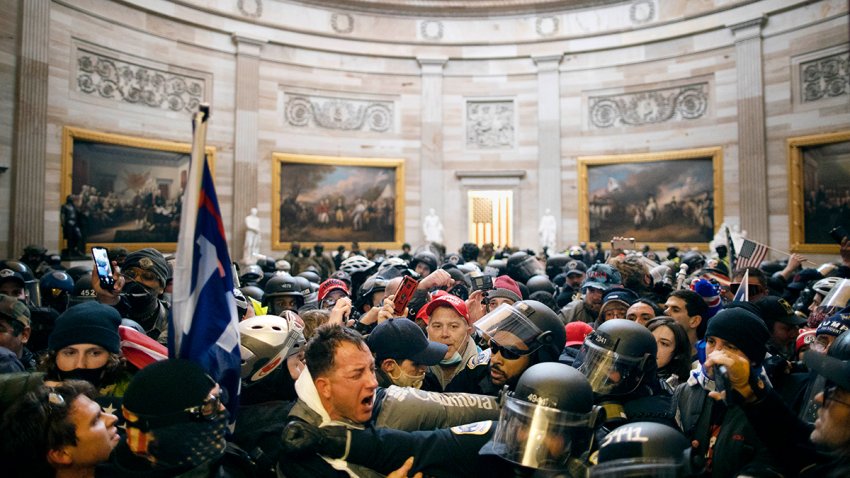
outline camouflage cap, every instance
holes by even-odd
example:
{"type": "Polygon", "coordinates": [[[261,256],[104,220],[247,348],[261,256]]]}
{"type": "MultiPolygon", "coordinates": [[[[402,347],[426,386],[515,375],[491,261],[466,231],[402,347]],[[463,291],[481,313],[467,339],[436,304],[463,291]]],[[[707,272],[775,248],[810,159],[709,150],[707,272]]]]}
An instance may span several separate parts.
{"type": "Polygon", "coordinates": [[[0,318],[8,320],[16,320],[26,326],[30,326],[30,312],[25,304],[13,297],[4,294],[0,294],[0,318]]]}

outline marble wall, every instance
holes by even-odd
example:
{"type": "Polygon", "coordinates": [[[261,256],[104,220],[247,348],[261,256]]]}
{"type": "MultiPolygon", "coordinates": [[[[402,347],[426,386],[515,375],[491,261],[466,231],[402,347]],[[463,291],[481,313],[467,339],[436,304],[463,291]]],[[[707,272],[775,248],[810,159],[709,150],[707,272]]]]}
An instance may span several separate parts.
{"type": "Polygon", "coordinates": [[[34,0],[45,8],[23,8],[25,1],[1,0],[3,31],[12,32],[0,39],[0,171],[0,224],[0,252],[15,255],[30,241],[58,251],[62,137],[63,126],[181,142],[191,142],[190,112],[198,101],[209,101],[214,109],[207,144],[217,147],[216,181],[226,228],[234,250],[241,251],[242,217],[256,205],[264,232],[261,250],[271,254],[272,154],[276,152],[353,157],[397,158],[405,161],[405,241],[422,242],[421,220],[431,207],[442,217],[448,248],[456,248],[467,239],[467,192],[475,188],[514,190],[514,243],[537,248],[537,222],[547,207],[559,216],[559,247],[579,241],[577,157],[610,154],[628,154],[720,146],[723,150],[724,219],[779,249],[789,247],[786,137],[850,128],[850,89],[828,93],[799,72],[828,58],[848,58],[848,6],[844,0],[680,1],[640,0],[545,14],[453,18],[345,10],[280,0],[124,0],[34,0]],[[47,67],[39,78],[21,67],[31,23],[50,29],[43,48],[47,67]],[[26,116],[33,97],[46,101],[43,146],[14,142],[23,128],[38,128],[39,116],[26,116]],[[156,75],[169,79],[160,87],[109,86],[115,71],[156,75]],[[327,116],[330,106],[369,113],[355,117],[327,116]],[[38,87],[21,96],[13,80],[38,87]],[[11,211],[14,204],[32,203],[32,207],[11,211]]]}

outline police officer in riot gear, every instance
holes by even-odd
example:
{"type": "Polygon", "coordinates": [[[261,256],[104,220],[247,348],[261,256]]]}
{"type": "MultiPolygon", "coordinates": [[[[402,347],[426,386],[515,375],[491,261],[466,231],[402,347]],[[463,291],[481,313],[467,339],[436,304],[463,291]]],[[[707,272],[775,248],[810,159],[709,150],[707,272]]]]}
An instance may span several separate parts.
{"type": "Polygon", "coordinates": [[[385,474],[399,468],[409,456],[415,456],[412,473],[420,471],[429,476],[476,476],[499,477],[538,476],[583,477],[586,472],[585,462],[592,447],[594,430],[601,413],[600,408],[593,405],[593,392],[584,376],[568,366],[557,363],[543,363],[529,367],[519,381],[515,391],[504,394],[499,422],[485,421],[445,429],[411,432],[370,427],[362,430],[348,430],[338,427],[317,427],[293,421],[284,431],[283,440],[290,459],[297,459],[297,453],[318,452],[328,458],[339,458],[385,474]]]}
{"type": "Polygon", "coordinates": [[[656,358],[657,346],[654,336],[646,327],[625,319],[613,319],[603,323],[593,332],[588,335],[573,364],[588,380],[593,389],[596,403],[606,410],[605,432],[622,424],[637,421],[650,421],[675,426],[670,409],[670,396],[662,390],[656,377],[657,367],[656,358]]]}
{"type": "Polygon", "coordinates": [[[426,277],[438,269],[438,259],[436,255],[430,251],[424,250],[426,251],[421,251],[415,254],[410,262],[409,267],[422,276],[422,278],[426,277]]]}
{"type": "Polygon", "coordinates": [[[647,477],[684,478],[698,475],[699,467],[694,465],[695,459],[691,452],[691,444],[683,434],[674,428],[657,423],[647,422],[636,422],[618,427],[609,433],[601,442],[596,459],[596,465],[590,468],[590,478],[613,478],[625,476],[636,477],[647,477]]]}

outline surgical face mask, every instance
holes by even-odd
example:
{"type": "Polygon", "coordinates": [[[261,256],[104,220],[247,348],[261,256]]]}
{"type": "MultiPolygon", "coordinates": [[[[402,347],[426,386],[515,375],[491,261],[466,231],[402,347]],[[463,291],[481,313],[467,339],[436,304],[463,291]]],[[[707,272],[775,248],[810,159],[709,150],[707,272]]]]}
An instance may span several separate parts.
{"type": "Polygon", "coordinates": [[[422,386],[425,377],[425,373],[418,375],[411,375],[405,372],[397,362],[396,363],[394,368],[395,374],[391,370],[388,375],[395,385],[402,387],[410,387],[418,389],[422,386]]]}
{"type": "Polygon", "coordinates": [[[126,299],[131,308],[136,312],[148,311],[156,301],[156,295],[153,290],[142,284],[136,281],[132,281],[125,285],[121,293],[126,299]]]}
{"type": "Polygon", "coordinates": [[[454,365],[460,363],[462,357],[458,351],[455,351],[453,355],[450,358],[441,360],[439,365],[454,365]]]}

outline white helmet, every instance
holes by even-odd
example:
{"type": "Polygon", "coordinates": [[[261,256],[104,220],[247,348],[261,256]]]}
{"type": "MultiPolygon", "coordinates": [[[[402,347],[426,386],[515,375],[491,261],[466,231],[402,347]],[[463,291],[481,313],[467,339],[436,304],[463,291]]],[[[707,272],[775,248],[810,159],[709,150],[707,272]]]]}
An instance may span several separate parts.
{"type": "Polygon", "coordinates": [[[291,268],[291,265],[287,260],[283,259],[278,259],[275,263],[275,267],[276,271],[290,272],[291,268]]]}
{"type": "Polygon", "coordinates": [[[351,275],[352,275],[358,272],[366,272],[376,264],[365,257],[357,255],[355,255],[344,260],[341,264],[340,269],[351,275]]]}
{"type": "Polygon", "coordinates": [[[818,280],[812,287],[814,291],[824,296],[828,295],[835,285],[842,280],[840,277],[828,277],[823,279],[818,280]]]}
{"type": "Polygon", "coordinates": [[[294,330],[285,318],[273,315],[264,315],[250,318],[239,323],[241,363],[241,377],[245,385],[250,385],[269,375],[287,358],[289,350],[297,338],[294,330]]]}

